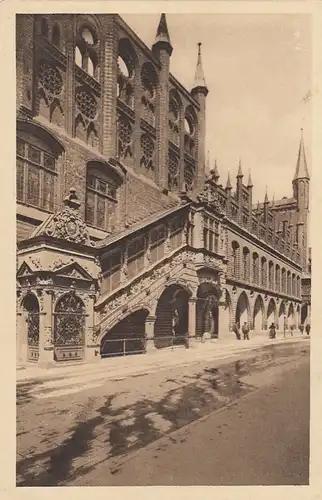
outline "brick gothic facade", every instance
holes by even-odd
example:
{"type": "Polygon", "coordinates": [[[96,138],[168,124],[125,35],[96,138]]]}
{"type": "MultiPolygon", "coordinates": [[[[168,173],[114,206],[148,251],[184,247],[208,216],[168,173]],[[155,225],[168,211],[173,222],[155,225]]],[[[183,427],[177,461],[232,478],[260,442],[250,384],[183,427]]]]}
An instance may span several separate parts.
{"type": "MultiPolygon", "coordinates": [[[[17,356],[20,362],[35,361],[46,364],[54,361],[93,360],[110,354],[148,350],[183,342],[188,332],[190,340],[207,332],[214,337],[233,336],[230,329],[235,321],[248,323],[255,333],[267,329],[273,321],[282,330],[284,323],[297,327],[301,318],[302,299],[301,278],[307,279],[307,242],[309,179],[302,138],[293,183],[293,196],[280,200],[253,206],[251,177],[245,186],[241,164],[238,171],[236,186],[232,186],[229,176],[225,186],[220,184],[217,166],[205,176],[205,115],[208,90],[204,78],[199,47],[194,87],[187,91],[169,72],[172,49],[165,16],[161,16],[154,44],[150,50],[118,15],[30,15],[17,15],[17,225],[17,356]]],[[[302,311],[302,321],[308,321],[309,307],[302,311]]]]}

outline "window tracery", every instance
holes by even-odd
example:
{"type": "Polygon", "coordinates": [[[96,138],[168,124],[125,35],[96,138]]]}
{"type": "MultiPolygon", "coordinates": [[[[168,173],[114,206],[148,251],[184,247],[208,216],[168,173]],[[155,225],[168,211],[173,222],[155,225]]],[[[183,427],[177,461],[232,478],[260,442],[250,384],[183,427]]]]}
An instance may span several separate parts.
{"type": "Polygon", "coordinates": [[[141,117],[145,120],[151,125],[155,128],[156,94],[157,78],[153,66],[149,63],[145,63],[142,67],[141,74],[141,78],[142,96],[141,100],[142,104],[141,109],[141,117]]]}
{"type": "Polygon", "coordinates": [[[117,66],[117,77],[118,95],[119,99],[132,109],[134,108],[134,87],[135,65],[136,58],[134,50],[129,40],[125,39],[121,39],[119,43],[119,52],[117,66]]]}
{"type": "Polygon", "coordinates": [[[62,92],[63,88],[63,80],[61,75],[59,71],[52,65],[45,61],[41,61],[39,65],[38,79],[40,88],[42,89],[46,99],[49,104],[56,98],[60,96],[62,92]]]}
{"type": "Polygon", "coordinates": [[[132,144],[132,140],[133,128],[131,123],[126,117],[120,116],[118,118],[118,153],[120,158],[125,160],[128,157],[133,157],[132,144]]]}
{"type": "Polygon", "coordinates": [[[169,152],[168,161],[168,186],[171,191],[174,191],[179,190],[179,160],[178,156],[174,153],[173,152],[169,152]]]}
{"type": "Polygon", "coordinates": [[[172,97],[170,97],[169,106],[169,138],[175,145],[179,146],[180,144],[180,132],[179,119],[180,111],[179,106],[175,99],[172,97]]]}
{"type": "Polygon", "coordinates": [[[76,121],[75,119],[76,136],[88,144],[94,147],[98,147],[98,136],[95,124],[96,124],[98,116],[98,107],[97,102],[93,94],[83,87],[79,87],[76,91],[75,95],[76,111],[76,121]]]}
{"type": "Polygon", "coordinates": [[[140,163],[141,167],[143,167],[148,171],[154,171],[154,142],[151,137],[147,134],[143,134],[141,137],[141,159],[140,163]]]}
{"type": "Polygon", "coordinates": [[[184,126],[185,130],[184,139],[184,146],[185,152],[194,157],[196,153],[195,143],[196,121],[196,117],[193,109],[190,105],[185,112],[184,126]]]}
{"type": "Polygon", "coordinates": [[[54,325],[54,340],[55,346],[62,345],[80,345],[84,343],[85,337],[85,306],[79,297],[72,293],[68,293],[60,298],[55,308],[54,325]]]}
{"type": "Polygon", "coordinates": [[[184,176],[185,188],[187,192],[192,191],[194,187],[195,179],[195,170],[194,165],[191,164],[187,162],[185,162],[184,169],[184,176]]]}

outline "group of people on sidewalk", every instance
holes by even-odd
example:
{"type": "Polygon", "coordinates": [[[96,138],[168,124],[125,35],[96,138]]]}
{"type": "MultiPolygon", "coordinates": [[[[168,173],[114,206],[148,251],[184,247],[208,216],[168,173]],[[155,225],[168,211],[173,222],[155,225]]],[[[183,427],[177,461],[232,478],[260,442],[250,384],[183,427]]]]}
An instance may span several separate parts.
{"type": "MultiPolygon", "coordinates": [[[[249,335],[250,329],[246,321],[244,323],[241,330],[242,330],[243,338],[245,340],[249,340],[249,335]]],[[[232,329],[236,336],[237,340],[241,340],[241,336],[239,323],[235,322],[237,323],[234,324],[232,329]]],[[[276,327],[274,323],[272,323],[269,328],[269,338],[271,339],[275,339],[276,337],[276,327]]],[[[305,329],[307,335],[310,335],[310,328],[311,330],[310,324],[308,324],[304,327],[303,323],[299,327],[301,334],[303,334],[305,329]]],[[[285,323],[284,325],[283,331],[284,335],[284,339],[287,331],[287,327],[285,323]]],[[[292,337],[293,335],[293,331],[292,326],[289,330],[289,331],[292,337]]]]}

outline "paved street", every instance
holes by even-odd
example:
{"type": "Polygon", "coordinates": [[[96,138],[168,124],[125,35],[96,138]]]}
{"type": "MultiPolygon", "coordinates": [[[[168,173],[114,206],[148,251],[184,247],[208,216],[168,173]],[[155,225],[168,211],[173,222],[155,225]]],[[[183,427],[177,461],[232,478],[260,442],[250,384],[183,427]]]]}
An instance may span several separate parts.
{"type": "Polygon", "coordinates": [[[230,484],[306,484],[308,471],[309,382],[308,378],[309,340],[299,342],[268,346],[237,359],[209,360],[148,373],[143,373],[120,379],[101,381],[100,385],[73,393],[39,399],[32,392],[39,382],[31,381],[19,385],[17,391],[17,486],[59,485],[230,484]]]}

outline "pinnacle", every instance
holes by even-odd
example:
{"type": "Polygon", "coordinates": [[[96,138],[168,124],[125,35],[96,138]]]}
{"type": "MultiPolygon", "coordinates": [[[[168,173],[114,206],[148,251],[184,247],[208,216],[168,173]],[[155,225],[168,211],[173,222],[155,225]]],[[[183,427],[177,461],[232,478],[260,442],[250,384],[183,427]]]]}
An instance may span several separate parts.
{"type": "Polygon", "coordinates": [[[241,158],[239,161],[239,165],[237,177],[243,177],[242,169],[241,164],[241,158]]]}
{"type": "Polygon", "coordinates": [[[251,188],[252,187],[253,187],[252,179],[251,178],[251,174],[249,170],[249,174],[247,187],[251,188]]]}
{"type": "Polygon", "coordinates": [[[301,137],[299,149],[297,162],[295,174],[293,179],[293,183],[296,180],[305,178],[306,179],[310,179],[308,171],[305,152],[303,134],[303,129],[301,129],[301,137]]]}
{"type": "Polygon", "coordinates": [[[199,42],[198,45],[198,54],[197,63],[194,81],[193,88],[193,89],[202,88],[206,90],[208,92],[207,86],[205,80],[204,73],[202,65],[201,50],[201,42],[199,42]]]}
{"type": "Polygon", "coordinates": [[[230,177],[230,173],[228,172],[227,182],[226,185],[226,189],[232,189],[232,187],[230,177]]]}
{"type": "Polygon", "coordinates": [[[159,24],[157,30],[155,41],[153,47],[157,45],[158,44],[162,44],[163,46],[167,46],[167,49],[169,53],[170,56],[171,54],[173,49],[171,44],[170,37],[167,25],[166,16],[163,12],[160,18],[159,24]]]}

